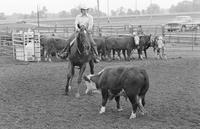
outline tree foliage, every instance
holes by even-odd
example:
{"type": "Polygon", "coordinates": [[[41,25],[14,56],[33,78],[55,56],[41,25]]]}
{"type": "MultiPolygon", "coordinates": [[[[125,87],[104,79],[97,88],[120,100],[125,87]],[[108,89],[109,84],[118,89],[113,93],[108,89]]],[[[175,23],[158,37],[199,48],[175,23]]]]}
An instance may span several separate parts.
{"type": "Polygon", "coordinates": [[[6,18],[5,14],[2,12],[0,12],[0,20],[5,20],[6,18]]]}
{"type": "MultiPolygon", "coordinates": [[[[110,15],[113,16],[118,16],[131,15],[150,14],[155,14],[167,12],[173,13],[197,11],[200,11],[200,0],[196,0],[190,1],[185,0],[185,1],[180,2],[176,5],[172,5],[169,9],[161,9],[159,6],[159,5],[152,3],[154,4],[149,5],[146,9],[140,10],[133,10],[130,8],[128,8],[128,9],[121,6],[115,10],[112,9],[110,15]]],[[[39,14],[40,18],[61,18],[74,17],[78,14],[80,14],[80,11],[78,7],[75,7],[68,11],[64,10],[61,11],[57,13],[49,13],[47,8],[48,7],[44,6],[39,10],[39,14]]],[[[37,11],[33,11],[29,14],[27,14],[13,13],[10,17],[18,19],[33,19],[37,17],[37,11]]],[[[89,13],[95,17],[102,16],[106,16],[106,13],[102,12],[101,10],[99,13],[97,7],[93,8],[90,8],[89,13]]],[[[0,20],[6,19],[9,16],[6,16],[3,12],[1,13],[0,11],[0,20]]]]}
{"type": "Polygon", "coordinates": [[[197,1],[199,0],[189,1],[185,0],[185,1],[180,2],[176,5],[172,5],[169,10],[169,12],[173,13],[184,12],[191,12],[200,11],[200,2],[197,1]]]}
{"type": "Polygon", "coordinates": [[[156,14],[160,13],[160,9],[161,10],[159,6],[160,5],[154,4],[150,4],[152,5],[148,6],[146,12],[149,14],[156,14]]]}

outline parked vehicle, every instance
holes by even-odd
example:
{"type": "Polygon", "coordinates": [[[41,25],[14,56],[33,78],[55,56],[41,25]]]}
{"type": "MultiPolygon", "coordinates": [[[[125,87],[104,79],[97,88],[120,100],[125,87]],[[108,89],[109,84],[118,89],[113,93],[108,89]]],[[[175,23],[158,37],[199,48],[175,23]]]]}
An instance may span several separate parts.
{"type": "Polygon", "coordinates": [[[175,20],[168,22],[165,27],[167,31],[171,32],[176,31],[180,31],[185,32],[183,31],[189,30],[189,26],[191,26],[190,22],[191,23],[192,22],[192,18],[189,16],[177,16],[175,19],[175,20]]]}

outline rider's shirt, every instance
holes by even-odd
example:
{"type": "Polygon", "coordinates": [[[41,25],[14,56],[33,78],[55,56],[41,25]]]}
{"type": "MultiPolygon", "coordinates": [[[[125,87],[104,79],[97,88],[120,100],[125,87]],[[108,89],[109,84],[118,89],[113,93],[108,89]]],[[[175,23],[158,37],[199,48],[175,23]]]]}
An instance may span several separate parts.
{"type": "Polygon", "coordinates": [[[139,36],[135,35],[137,36],[134,36],[135,44],[138,45],[139,45],[139,39],[140,41],[139,36]]]}
{"type": "Polygon", "coordinates": [[[78,23],[80,26],[83,25],[87,27],[88,31],[92,31],[93,23],[93,17],[92,16],[88,14],[84,15],[82,14],[80,14],[76,16],[75,23],[75,27],[77,31],[78,29],[78,25],[77,27],[78,23]]]}
{"type": "Polygon", "coordinates": [[[159,39],[157,42],[158,44],[158,48],[163,48],[164,46],[163,40],[159,39]]]}

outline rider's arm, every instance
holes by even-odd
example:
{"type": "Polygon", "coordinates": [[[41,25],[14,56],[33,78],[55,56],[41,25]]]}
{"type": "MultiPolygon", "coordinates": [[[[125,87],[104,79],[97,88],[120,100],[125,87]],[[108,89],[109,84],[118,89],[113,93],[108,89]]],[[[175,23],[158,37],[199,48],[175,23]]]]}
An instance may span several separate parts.
{"type": "Polygon", "coordinates": [[[79,20],[79,15],[77,15],[75,19],[75,31],[79,31],[81,29],[78,28],[79,20]]]}
{"type": "Polygon", "coordinates": [[[90,14],[89,16],[89,20],[88,31],[91,32],[92,32],[93,24],[93,18],[90,14]]]}

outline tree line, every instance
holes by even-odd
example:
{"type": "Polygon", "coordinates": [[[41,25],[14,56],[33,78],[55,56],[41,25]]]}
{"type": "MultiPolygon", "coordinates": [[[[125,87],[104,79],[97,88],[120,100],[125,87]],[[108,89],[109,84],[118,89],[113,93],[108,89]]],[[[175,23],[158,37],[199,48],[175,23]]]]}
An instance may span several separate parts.
{"type": "MultiPolygon", "coordinates": [[[[185,1],[180,2],[176,5],[172,5],[169,9],[162,9],[158,4],[154,4],[154,3],[148,6],[147,8],[140,11],[138,10],[126,9],[125,7],[121,7],[115,10],[111,10],[110,16],[117,16],[134,15],[153,14],[160,14],[168,12],[170,13],[187,12],[191,12],[200,11],[200,0],[196,0],[190,1],[185,0],[185,1]]],[[[40,18],[62,18],[75,17],[78,13],[79,15],[80,11],[79,8],[73,8],[69,11],[66,11],[64,10],[57,13],[49,13],[48,10],[46,6],[44,6],[39,10],[39,14],[40,18]]],[[[25,14],[15,13],[11,14],[13,15],[7,16],[2,12],[0,12],[0,19],[2,20],[12,17],[10,18],[25,19],[32,19],[37,18],[37,12],[33,11],[29,14],[25,14]]],[[[98,12],[98,10],[96,7],[90,9],[90,14],[94,16],[106,16],[106,13],[102,12],[103,11],[98,12]]]]}

